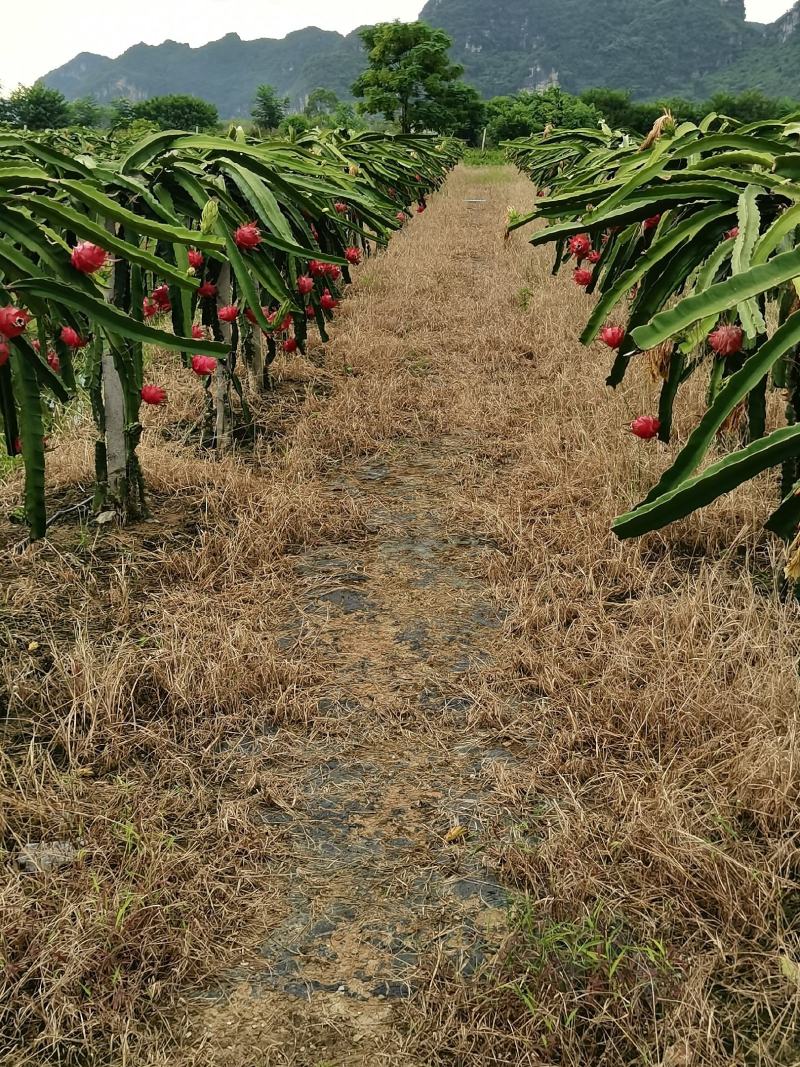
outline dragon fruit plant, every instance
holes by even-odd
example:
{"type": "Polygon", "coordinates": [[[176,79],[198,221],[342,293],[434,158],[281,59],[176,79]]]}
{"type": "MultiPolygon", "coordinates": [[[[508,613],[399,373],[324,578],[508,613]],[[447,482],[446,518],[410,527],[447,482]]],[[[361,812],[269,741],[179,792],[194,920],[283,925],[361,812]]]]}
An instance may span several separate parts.
{"type": "Polygon", "coordinates": [[[337,312],[349,268],[369,250],[386,243],[395,227],[396,202],[387,190],[394,181],[421,196],[439,187],[458,154],[435,139],[358,135],[344,153],[327,138],[314,156],[301,145],[278,142],[249,143],[240,130],[230,139],[171,133],[152,135],[121,150],[110,139],[48,134],[44,153],[35,134],[6,135],[0,148],[0,189],[14,194],[0,198],[0,225],[7,254],[0,257],[0,406],[7,452],[21,456],[25,469],[25,509],[32,538],[46,534],[44,431],[53,405],[67,403],[83,388],[89,393],[97,427],[94,509],[129,521],[145,513],[144,481],[137,455],[143,407],[163,407],[169,400],[161,384],[144,380],[145,346],[177,351],[188,373],[201,383],[206,405],[205,444],[220,453],[230,447],[237,421],[247,423],[248,412],[237,364],[243,359],[252,389],[269,387],[269,365],[279,352],[304,350],[310,325],[325,339],[328,322],[337,312]]]}
{"type": "Polygon", "coordinates": [[[693,374],[708,373],[708,408],[648,497],[613,523],[619,537],[639,536],[680,519],[768,469],[780,469],[781,503],[767,519],[766,527],[794,546],[786,573],[793,581],[800,577],[800,164],[796,122],[743,125],[713,114],[699,123],[678,124],[667,113],[641,144],[616,130],[553,131],[506,146],[511,159],[530,176],[537,189],[549,191],[530,215],[510,219],[509,232],[536,219],[547,223],[531,239],[533,245],[552,243],[556,248],[555,271],[569,265],[576,283],[595,296],[581,340],[587,345],[600,338],[615,354],[607,384],[619,386],[632,363],[648,353],[663,377],[658,415],[638,418],[631,429],[637,437],[671,442],[674,407],[682,386],[693,374]],[[721,432],[735,411],[746,410],[739,448],[723,454],[721,432]],[[785,425],[769,428],[767,422],[767,397],[772,389],[785,395],[785,425]],[[580,263],[596,250],[591,272],[580,263]]]}

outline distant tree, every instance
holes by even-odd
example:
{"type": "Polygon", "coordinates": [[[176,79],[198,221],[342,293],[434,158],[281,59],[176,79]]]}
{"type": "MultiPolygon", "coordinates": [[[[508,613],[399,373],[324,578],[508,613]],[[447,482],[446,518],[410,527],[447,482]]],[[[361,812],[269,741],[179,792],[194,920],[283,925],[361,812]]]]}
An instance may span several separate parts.
{"type": "Polygon", "coordinates": [[[586,90],[579,95],[581,101],[597,110],[612,129],[622,129],[631,128],[635,113],[636,106],[632,102],[632,95],[630,91],[599,87],[586,90]]]}
{"type": "Polygon", "coordinates": [[[92,128],[103,126],[106,116],[104,111],[92,97],[86,97],[73,101],[69,105],[70,124],[74,125],[92,128]]]}
{"type": "Polygon", "coordinates": [[[359,114],[352,103],[342,101],[338,105],[333,114],[329,116],[328,123],[331,127],[336,128],[344,127],[355,130],[368,129],[368,124],[363,115],[359,114]]]}
{"type": "Polygon", "coordinates": [[[447,87],[437,102],[431,104],[428,121],[428,125],[440,132],[460,138],[471,143],[476,143],[485,123],[486,113],[486,105],[476,88],[458,80],[447,87]]]}
{"type": "Polygon", "coordinates": [[[277,132],[283,137],[292,140],[305,133],[315,125],[305,114],[295,114],[284,118],[280,124],[277,132]]]}
{"type": "Polygon", "coordinates": [[[271,130],[277,129],[288,112],[289,104],[288,97],[280,98],[272,85],[262,84],[257,88],[255,101],[252,113],[253,122],[258,126],[264,129],[271,130]]]}
{"type": "Polygon", "coordinates": [[[727,93],[717,93],[708,101],[707,110],[712,110],[746,123],[776,119],[780,119],[797,110],[799,104],[788,97],[778,98],[770,98],[758,89],[744,91],[738,95],[727,93]]]}
{"type": "Polygon", "coordinates": [[[486,104],[486,116],[489,139],[494,144],[539,132],[549,125],[565,129],[597,126],[600,120],[600,113],[591,105],[557,87],[552,87],[540,92],[523,91],[512,96],[496,97],[486,104]]]}
{"type": "Polygon", "coordinates": [[[197,127],[207,129],[215,127],[218,121],[218,113],[215,106],[202,99],[189,95],[166,95],[148,99],[134,105],[133,114],[135,118],[144,119],[156,124],[162,129],[193,130],[197,127]]]}
{"type": "Polygon", "coordinates": [[[19,87],[10,94],[7,104],[7,121],[18,127],[26,127],[31,130],[55,129],[70,125],[70,109],[65,97],[57,90],[46,87],[43,83],[38,82],[29,87],[19,87]]]}
{"type": "Polygon", "coordinates": [[[666,98],[645,102],[633,101],[629,91],[600,88],[585,90],[579,99],[595,108],[612,128],[626,129],[642,134],[650,130],[658,117],[668,108],[680,122],[698,122],[710,112],[716,112],[746,123],[782,118],[797,110],[800,104],[787,97],[779,98],[770,98],[758,90],[749,90],[737,95],[730,93],[717,93],[709,100],[699,102],[682,98],[666,98]]]}
{"type": "Polygon", "coordinates": [[[358,106],[362,113],[382,115],[389,121],[397,121],[403,133],[429,128],[438,128],[446,105],[447,94],[463,73],[463,68],[450,62],[449,51],[452,41],[442,30],[435,29],[422,22],[406,23],[381,23],[364,29],[359,33],[368,53],[368,67],[353,85],[353,94],[363,102],[358,106]]]}
{"type": "Polygon", "coordinates": [[[128,147],[160,130],[159,126],[155,123],[145,119],[132,119],[129,123],[111,127],[111,136],[114,142],[122,147],[128,147]]]}
{"type": "Polygon", "coordinates": [[[330,118],[341,104],[336,92],[322,88],[317,88],[309,96],[304,109],[304,115],[313,120],[324,120],[330,118]]]}
{"type": "Polygon", "coordinates": [[[133,102],[125,98],[117,98],[111,102],[110,106],[111,124],[112,128],[123,126],[128,126],[135,118],[135,106],[133,102]]]}

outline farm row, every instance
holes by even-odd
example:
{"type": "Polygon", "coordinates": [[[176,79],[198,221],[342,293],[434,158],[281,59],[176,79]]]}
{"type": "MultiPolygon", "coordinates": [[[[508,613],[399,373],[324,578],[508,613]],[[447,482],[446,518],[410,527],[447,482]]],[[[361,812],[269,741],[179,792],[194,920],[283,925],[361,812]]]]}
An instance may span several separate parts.
{"type": "Polygon", "coordinates": [[[249,143],[240,129],[227,138],[159,132],[121,151],[112,140],[86,135],[1,136],[0,145],[0,402],[8,453],[22,456],[26,470],[25,513],[32,538],[46,533],[45,466],[50,414],[79,395],[90,396],[97,429],[94,512],[132,518],[145,511],[144,485],[136,451],[141,434],[140,405],[165,403],[165,389],[147,379],[147,345],[173,350],[203,385],[205,398],[203,445],[222,453],[248,425],[247,386],[258,391],[269,385],[269,367],[279,351],[303,350],[311,328],[324,338],[353,266],[388,239],[443,181],[459,154],[456,145],[425,137],[328,132],[285,142],[249,143]]]}
{"type": "Polygon", "coordinates": [[[800,396],[800,122],[766,122],[744,126],[714,113],[699,123],[678,123],[666,112],[643,142],[613,130],[546,131],[537,139],[509,144],[510,158],[531,176],[540,198],[532,215],[510,215],[509,232],[538,219],[548,224],[533,235],[532,245],[555,244],[555,272],[568,265],[576,285],[597,297],[581,337],[585,345],[599,339],[615,353],[607,384],[618,387],[634,359],[646,357],[662,385],[658,412],[644,412],[630,427],[639,438],[671,441],[673,409],[682,387],[696,374],[707,374],[707,410],[667,470],[640,505],[617,519],[613,529],[623,538],[641,535],[682,518],[766,470],[780,469],[780,502],[766,525],[790,545],[787,578],[800,579],[800,396]],[[772,389],[784,392],[785,424],[773,427],[768,420],[768,396],[772,389]],[[720,444],[731,438],[734,446],[719,459],[720,444]]]}

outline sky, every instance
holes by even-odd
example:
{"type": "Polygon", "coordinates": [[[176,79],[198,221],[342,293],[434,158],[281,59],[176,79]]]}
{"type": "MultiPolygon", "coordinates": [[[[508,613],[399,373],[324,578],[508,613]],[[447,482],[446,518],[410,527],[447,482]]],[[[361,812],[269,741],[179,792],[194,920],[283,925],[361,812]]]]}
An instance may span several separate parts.
{"type": "MultiPolygon", "coordinates": [[[[0,86],[7,92],[18,84],[29,84],[84,51],[116,56],[140,40],[155,45],[169,38],[197,46],[236,31],[242,38],[283,37],[286,33],[311,25],[346,33],[365,23],[394,19],[413,20],[424,5],[424,0],[344,0],[344,4],[323,0],[305,0],[301,3],[291,3],[287,0],[167,0],[163,3],[97,0],[22,0],[24,15],[3,20],[3,47],[0,53],[0,86]]],[[[771,22],[790,8],[794,0],[746,0],[749,20],[771,22]]]]}

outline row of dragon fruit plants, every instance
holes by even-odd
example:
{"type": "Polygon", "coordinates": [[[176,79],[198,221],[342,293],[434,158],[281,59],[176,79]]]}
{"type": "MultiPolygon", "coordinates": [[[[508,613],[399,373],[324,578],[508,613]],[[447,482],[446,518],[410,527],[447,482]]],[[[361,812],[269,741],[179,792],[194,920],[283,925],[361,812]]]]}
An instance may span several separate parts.
{"type": "Polygon", "coordinates": [[[25,514],[32,539],[44,536],[47,526],[45,491],[46,430],[55,410],[84,395],[90,399],[97,430],[94,510],[133,519],[145,512],[144,482],[137,456],[141,405],[166,403],[165,389],[146,379],[147,345],[172,350],[199,382],[198,404],[205,402],[207,441],[218,453],[229,448],[236,421],[248,416],[240,370],[244,365],[248,387],[268,388],[270,364],[279,352],[304,351],[309,331],[316,328],[324,341],[353,267],[391,236],[443,181],[458,157],[458,144],[425,137],[328,132],[304,138],[300,143],[250,142],[236,129],[228,139],[169,132],[151,135],[120,155],[110,141],[88,135],[0,135],[0,408],[8,454],[21,455],[25,469],[25,514]]]}
{"type": "Polygon", "coordinates": [[[575,285],[598,298],[587,307],[588,322],[580,338],[587,346],[598,339],[614,353],[608,385],[619,386],[632,362],[646,356],[662,381],[658,410],[640,415],[630,429],[644,441],[671,442],[674,407],[687,380],[700,372],[708,378],[707,408],[666,471],[642,502],[615,520],[614,531],[623,538],[641,535],[677,521],[768,470],[780,484],[779,503],[765,525],[788,544],[787,580],[800,580],[800,141],[800,120],[746,125],[713,113],[698,124],[677,122],[667,112],[644,141],[608,128],[565,131],[548,130],[536,138],[507,144],[508,157],[530,176],[538,191],[536,208],[527,216],[510,213],[509,232],[539,219],[546,223],[533,234],[532,245],[555,244],[555,272],[568,267],[575,285]],[[785,418],[779,426],[768,425],[768,395],[778,389],[784,401],[785,418]],[[732,428],[737,439],[732,451],[723,446],[732,428]]]}

